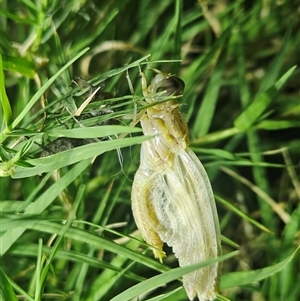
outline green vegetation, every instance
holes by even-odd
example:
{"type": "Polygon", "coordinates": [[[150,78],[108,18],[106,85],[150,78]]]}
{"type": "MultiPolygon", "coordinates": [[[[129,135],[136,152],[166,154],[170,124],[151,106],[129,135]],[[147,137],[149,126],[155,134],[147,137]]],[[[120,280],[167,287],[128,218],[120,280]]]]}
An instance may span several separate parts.
{"type": "Polygon", "coordinates": [[[132,216],[130,198],[133,176],[138,167],[140,143],[146,139],[137,125],[132,124],[143,105],[138,66],[145,72],[149,82],[154,74],[147,66],[178,75],[186,84],[181,108],[190,129],[191,146],[206,168],[215,193],[222,233],[224,260],[218,300],[270,300],[295,301],[300,299],[300,258],[298,249],[300,241],[300,190],[299,173],[300,145],[299,52],[300,38],[299,3],[295,0],[228,1],[132,0],[91,1],[1,0],[0,15],[0,93],[1,97],[0,116],[0,211],[0,247],[1,261],[0,300],[72,300],[77,301],[116,300],[188,300],[179,278],[182,274],[209,263],[205,262],[181,270],[170,248],[164,246],[168,256],[162,265],[154,259],[149,248],[141,239],[132,216]],[[40,153],[58,138],[78,146],[43,157],[40,153]],[[92,100],[82,112],[76,111],[86,99],[92,100]],[[127,71],[135,94],[128,86],[127,71]],[[91,95],[98,89],[96,96],[91,95]]]}

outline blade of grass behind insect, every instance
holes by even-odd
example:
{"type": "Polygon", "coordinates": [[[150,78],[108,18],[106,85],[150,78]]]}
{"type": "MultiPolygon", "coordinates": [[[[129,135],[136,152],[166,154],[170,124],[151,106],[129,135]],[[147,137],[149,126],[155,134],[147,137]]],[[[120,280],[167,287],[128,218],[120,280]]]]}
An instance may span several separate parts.
{"type": "MultiPolygon", "coordinates": [[[[94,279],[90,286],[90,292],[89,296],[86,301],[100,300],[104,296],[114,289],[115,286],[118,286],[118,282],[122,281],[123,274],[129,268],[131,264],[125,265],[128,260],[123,256],[118,254],[112,259],[111,264],[118,267],[123,268],[123,273],[119,273],[111,270],[106,270],[101,273],[98,277],[94,279]]],[[[116,206],[121,194],[124,189],[125,185],[128,185],[128,179],[125,177],[123,177],[120,184],[114,191],[110,196],[110,201],[105,208],[105,214],[102,214],[101,219],[99,222],[100,225],[106,225],[109,219],[114,212],[114,210],[118,210],[116,206]]],[[[140,242],[132,239],[126,244],[126,247],[131,249],[136,250],[140,242]]],[[[99,174],[103,173],[100,169],[99,174]]],[[[105,155],[109,155],[108,153],[105,155]]],[[[142,254],[142,256],[146,256],[142,254]]]]}
{"type": "Polygon", "coordinates": [[[8,280],[6,275],[0,266],[0,300],[4,300],[3,301],[7,300],[14,301],[18,301],[18,299],[15,294],[11,285],[8,280]]]}
{"type": "Polygon", "coordinates": [[[41,296],[42,295],[44,288],[44,284],[42,280],[41,279],[42,266],[43,266],[45,259],[43,255],[43,240],[40,238],[38,242],[38,247],[36,263],[35,273],[32,278],[36,281],[32,281],[30,286],[29,289],[29,293],[33,295],[34,295],[34,297],[35,301],[41,301],[40,295],[41,296]],[[32,290],[34,283],[35,285],[35,291],[32,290]]]}
{"type": "MultiPolygon", "coordinates": [[[[128,180],[126,177],[122,177],[122,178],[120,183],[121,184],[114,188],[111,194],[107,195],[107,199],[103,200],[104,204],[99,205],[103,208],[100,208],[98,214],[93,217],[98,220],[98,224],[103,225],[107,225],[108,220],[113,217],[112,216],[115,210],[119,210],[117,208],[118,201],[125,185],[127,184],[128,186],[128,180]]],[[[100,173],[102,173],[102,170],[100,170],[100,173]]]]}
{"type": "MultiPolygon", "coordinates": [[[[50,28],[53,32],[53,40],[54,46],[53,55],[55,56],[56,60],[56,64],[51,64],[51,74],[55,74],[60,71],[59,70],[60,66],[62,66],[66,64],[68,57],[72,57],[72,55],[68,55],[64,49],[65,45],[62,43],[56,30],[57,29],[52,27],[50,28]]],[[[57,97],[63,97],[69,94],[71,89],[70,83],[72,82],[69,69],[66,69],[60,76],[60,80],[56,82],[56,85],[52,87],[53,93],[55,88],[55,93],[57,97]]],[[[71,98],[73,97],[69,97],[64,101],[69,102],[75,101],[71,98]]],[[[70,108],[74,108],[72,106],[76,107],[76,105],[72,103],[73,104],[69,104],[70,108]]]]}
{"type": "Polygon", "coordinates": [[[245,185],[250,189],[261,199],[264,204],[264,205],[268,206],[268,210],[273,212],[273,211],[277,213],[281,220],[286,224],[290,222],[290,216],[282,206],[281,206],[274,200],[263,190],[258,186],[253,184],[253,183],[244,177],[240,176],[239,174],[232,170],[228,168],[224,167],[220,167],[221,170],[235,179],[239,181],[245,185]]]}
{"type": "Polygon", "coordinates": [[[266,73],[264,77],[263,77],[256,95],[256,97],[260,95],[262,93],[269,89],[278,78],[282,69],[286,66],[287,62],[286,63],[288,53],[290,48],[290,44],[294,42],[295,41],[291,41],[291,33],[292,29],[290,28],[288,32],[286,33],[284,38],[282,42],[282,45],[279,52],[276,56],[272,63],[268,66],[270,66],[266,73]]]}
{"type": "Polygon", "coordinates": [[[1,103],[0,116],[2,121],[1,122],[1,134],[0,141],[2,141],[3,140],[2,135],[5,135],[5,132],[2,131],[8,131],[12,128],[10,126],[12,122],[12,110],[6,93],[4,76],[3,67],[2,55],[0,52],[0,93],[1,103]]]}
{"type": "Polygon", "coordinates": [[[164,57],[166,52],[171,50],[172,48],[173,50],[174,44],[170,42],[172,42],[172,38],[171,37],[174,32],[174,28],[176,28],[176,16],[173,16],[164,32],[162,32],[161,36],[157,39],[152,42],[151,50],[151,59],[154,60],[158,60],[163,57],[164,57]],[[161,47],[162,43],[164,43],[164,47],[161,47]]]}
{"type": "Polygon", "coordinates": [[[9,56],[4,54],[2,55],[3,61],[3,69],[15,72],[17,72],[27,77],[32,78],[34,77],[35,73],[35,67],[33,62],[25,58],[9,56]]]}
{"type": "MultiPolygon", "coordinates": [[[[175,14],[174,12],[175,26],[176,24],[174,35],[174,45],[173,56],[171,56],[175,59],[181,59],[181,55],[182,37],[181,39],[182,33],[182,7],[183,5],[182,0],[176,0],[175,5],[175,14]]],[[[178,74],[179,70],[179,64],[175,64],[175,65],[177,68],[176,69],[174,68],[173,72],[176,74],[178,74]]]]}
{"type": "Polygon", "coordinates": [[[232,28],[228,27],[222,34],[218,39],[214,45],[210,48],[209,52],[195,59],[186,69],[182,76],[184,80],[186,85],[184,95],[184,102],[189,105],[185,111],[186,120],[188,121],[192,114],[195,113],[195,102],[198,96],[198,93],[195,93],[195,86],[197,89],[201,81],[205,77],[209,76],[203,74],[210,72],[208,69],[213,67],[217,62],[222,49],[227,45],[231,32],[232,28]]]}
{"type": "Polygon", "coordinates": [[[196,138],[201,137],[207,134],[211,125],[215,111],[219,94],[219,91],[222,85],[222,78],[224,70],[225,62],[225,57],[221,53],[218,60],[213,72],[210,78],[204,94],[199,112],[197,114],[192,130],[192,136],[196,138]]]}
{"type": "MultiPolygon", "coordinates": [[[[84,297],[84,286],[87,280],[86,278],[90,267],[88,263],[77,263],[79,271],[75,268],[73,268],[73,271],[68,279],[66,286],[66,290],[71,290],[76,287],[73,297],[73,301],[81,301],[84,297]]],[[[107,206],[113,206],[110,204],[115,202],[107,203],[110,199],[113,185],[113,181],[104,195],[101,199],[101,201],[95,214],[92,219],[92,223],[102,225],[106,225],[106,221],[102,222],[102,218],[105,210],[107,206]]],[[[95,246],[91,246],[86,256],[92,257],[94,253],[97,249],[95,246]]],[[[109,269],[107,270],[122,272],[122,268],[121,268],[110,263],[111,266],[115,267],[115,269],[109,269]]],[[[94,279],[90,284],[90,288],[92,287],[92,283],[95,283],[96,279],[94,279]]],[[[98,172],[101,174],[101,171],[98,172]]]]}
{"type": "MultiPolygon", "coordinates": [[[[123,246],[116,243],[111,240],[78,228],[72,227],[66,231],[65,236],[71,239],[94,246],[101,250],[106,250],[111,252],[117,254],[121,255],[128,259],[138,262],[155,270],[163,272],[169,269],[167,268],[158,262],[158,261],[136,252],[123,246]]],[[[31,215],[27,216],[19,217],[13,219],[9,216],[10,217],[2,217],[3,221],[6,223],[5,227],[9,227],[12,229],[21,229],[24,233],[25,229],[30,229],[45,233],[59,233],[62,227],[60,223],[52,222],[35,218],[31,215]]],[[[2,237],[0,242],[6,241],[2,237]]],[[[5,250],[1,250],[3,254],[6,250],[5,250]]],[[[9,232],[8,230],[4,235],[9,232]]]]}
{"type": "Polygon", "coordinates": [[[192,145],[204,144],[211,143],[223,140],[229,138],[233,137],[234,139],[239,133],[240,135],[240,130],[234,127],[226,129],[219,131],[213,132],[198,138],[192,141],[192,145]]]}
{"type": "Polygon", "coordinates": [[[39,280],[40,285],[37,285],[36,293],[35,296],[37,301],[38,301],[42,300],[43,296],[44,287],[46,283],[47,276],[53,260],[56,255],[58,251],[59,246],[64,238],[65,234],[71,226],[76,216],[77,211],[80,203],[82,202],[85,189],[85,185],[81,185],[80,187],[79,185],[78,191],[67,220],[65,224],[61,227],[61,230],[57,233],[57,237],[49,255],[46,261],[41,270],[41,274],[37,276],[37,280],[39,280]]]}
{"type": "MultiPolygon", "coordinates": [[[[84,160],[75,165],[72,169],[57,182],[55,183],[33,202],[25,209],[25,214],[32,214],[37,215],[42,213],[56,198],[62,191],[80,175],[84,172],[84,170],[90,165],[90,160],[84,160]]],[[[0,250],[0,256],[3,256],[7,251],[24,232],[27,229],[23,227],[19,227],[17,228],[13,228],[4,233],[0,238],[0,244],[2,247],[0,250]]]]}
{"type": "MultiPolygon", "coordinates": [[[[8,280],[13,288],[14,290],[15,291],[16,291],[18,295],[22,295],[23,298],[26,298],[26,301],[35,301],[33,297],[31,296],[33,295],[28,294],[25,290],[18,285],[10,278],[9,280],[8,278],[8,280]]],[[[36,250],[35,252],[35,258],[36,256],[36,250]]],[[[7,300],[5,299],[4,299],[5,301],[7,300]]],[[[8,300],[10,300],[9,298],[8,300]]],[[[17,300],[19,300],[18,298],[17,300]]]]}
{"type": "MultiPolygon", "coordinates": [[[[81,253],[77,251],[67,250],[63,250],[61,249],[56,252],[55,258],[59,260],[71,261],[79,264],[81,268],[82,264],[87,264],[88,266],[103,269],[107,269],[112,270],[117,272],[121,272],[123,268],[120,268],[104,261],[96,258],[95,256],[90,256],[86,254],[81,253]]],[[[26,246],[22,245],[17,245],[8,253],[17,256],[22,257],[26,256],[31,257],[36,257],[37,253],[37,244],[26,244],[26,246]]],[[[145,278],[131,272],[125,274],[126,278],[136,281],[141,281],[145,279],[145,278]]],[[[47,257],[51,254],[53,248],[48,247],[44,245],[43,248],[43,252],[47,257]]],[[[74,286],[70,290],[66,285],[66,291],[70,291],[74,286]]],[[[76,277],[79,275],[77,273],[76,277]]],[[[69,277],[68,280],[69,283],[69,277]]]]}
{"type": "Polygon", "coordinates": [[[297,234],[299,230],[300,226],[300,206],[298,205],[294,211],[291,216],[290,222],[286,224],[283,232],[282,241],[282,247],[281,245],[282,250],[279,254],[283,257],[287,255],[283,252],[288,252],[290,248],[293,248],[294,246],[295,239],[297,239],[297,234]]]}
{"type": "MultiPolygon", "coordinates": [[[[255,130],[250,130],[247,135],[248,141],[248,146],[251,154],[251,158],[253,162],[261,162],[265,159],[260,155],[261,153],[261,142],[259,136],[255,130]]],[[[267,180],[267,176],[266,169],[261,167],[257,167],[253,166],[253,173],[255,184],[262,189],[265,193],[270,194],[271,189],[267,180]]],[[[261,210],[263,220],[267,227],[273,231],[275,230],[274,218],[274,214],[270,207],[259,197],[261,210]]]]}
{"type": "MultiPolygon", "coordinates": [[[[274,99],[274,98],[278,92],[288,80],[296,69],[296,65],[287,71],[284,75],[269,88],[257,97],[253,101],[239,116],[235,119],[234,124],[238,129],[245,131],[249,129],[258,119],[274,99]]],[[[269,72],[265,75],[268,76],[269,72]]]]}
{"type": "MultiPolygon", "coordinates": [[[[153,0],[143,0],[145,1],[140,1],[139,5],[140,7],[137,12],[134,13],[138,15],[136,19],[138,22],[137,26],[138,30],[132,32],[132,36],[129,38],[130,42],[134,44],[138,44],[142,42],[146,37],[146,36],[150,34],[153,28],[163,13],[172,2],[173,4],[173,0],[159,1],[155,3],[155,10],[149,9],[153,4],[153,0]]],[[[148,51],[151,53],[153,50],[148,51]]]]}
{"type": "Polygon", "coordinates": [[[19,116],[13,121],[12,125],[12,129],[14,129],[21,121],[43,94],[60,75],[61,74],[79,58],[85,53],[89,50],[87,48],[83,50],[72,59],[54,75],[40,88],[30,100],[19,116]]]}
{"type": "MultiPolygon", "coordinates": [[[[33,51],[34,52],[38,50],[41,43],[41,41],[45,28],[50,26],[52,17],[51,14],[49,14],[47,10],[50,8],[47,4],[49,4],[47,2],[40,1],[36,2],[35,1],[36,7],[35,15],[36,17],[36,26],[33,26],[31,32],[27,41],[23,45],[26,49],[29,45],[28,41],[32,42],[32,45],[30,45],[33,51]]],[[[27,50],[23,50],[24,52],[27,50]]]]}
{"type": "MultiPolygon", "coordinates": [[[[242,79],[240,86],[240,94],[242,107],[247,107],[234,122],[235,127],[244,130],[248,129],[256,120],[271,101],[274,96],[276,89],[273,87],[268,89],[273,95],[269,98],[267,93],[257,98],[248,106],[250,102],[250,90],[245,80],[246,78],[246,70],[244,54],[244,43],[242,34],[237,30],[235,38],[237,55],[239,62],[238,77],[242,79]]],[[[255,130],[250,130],[247,134],[248,146],[251,156],[252,162],[262,162],[263,158],[261,157],[260,142],[255,130]]],[[[269,192],[269,185],[267,181],[266,172],[265,168],[253,167],[253,170],[255,181],[260,188],[267,193],[269,192]]],[[[275,229],[273,213],[270,207],[260,199],[260,206],[262,213],[264,224],[272,231],[276,230],[275,229]]]]}
{"type": "MultiPolygon", "coordinates": [[[[281,284],[279,291],[279,295],[281,296],[281,300],[287,300],[290,298],[296,300],[300,290],[299,286],[295,287],[294,283],[297,282],[294,275],[297,275],[300,262],[300,255],[295,260],[295,264],[289,264],[282,270],[278,276],[279,280],[281,284]],[[290,297],[294,289],[295,293],[295,298],[290,297]]],[[[282,243],[280,249],[279,255],[280,261],[287,257],[290,252],[294,249],[295,245],[295,239],[297,239],[297,234],[300,228],[300,206],[298,206],[291,215],[291,219],[289,223],[285,225],[285,226],[282,238],[282,243]]],[[[300,279],[298,275],[299,281],[300,279]]]]}
{"type": "Polygon", "coordinates": [[[253,219],[233,205],[227,200],[215,194],[214,195],[215,197],[218,202],[219,202],[228,209],[230,210],[239,216],[243,219],[254,225],[254,226],[263,231],[270,234],[272,233],[270,230],[260,223],[253,219]]]}
{"type": "MultiPolygon", "coordinates": [[[[299,128],[300,126],[300,122],[296,120],[263,120],[256,125],[255,124],[255,128],[259,130],[267,130],[269,131],[274,130],[279,130],[293,128],[299,128]]],[[[299,113],[300,111],[300,106],[299,108],[299,113]]]]}
{"type": "MultiPolygon", "coordinates": [[[[292,67],[281,76],[280,79],[276,80],[279,76],[280,71],[285,62],[287,52],[289,48],[288,48],[290,36],[290,31],[286,35],[279,53],[278,54],[270,65],[270,67],[267,71],[262,81],[258,92],[255,98],[251,104],[249,98],[249,91],[246,96],[243,92],[246,92],[245,87],[241,92],[241,96],[243,107],[248,106],[246,110],[239,116],[238,116],[234,122],[234,125],[238,128],[242,130],[247,130],[250,126],[254,124],[271,102],[274,98],[277,93],[283,86],[287,81],[295,70],[296,66],[292,67]]],[[[243,56],[244,52],[242,48],[243,40],[241,33],[236,32],[237,39],[236,48],[239,61],[239,78],[243,80],[243,87],[246,85],[245,79],[246,69],[243,56]]]]}
{"type": "MultiPolygon", "coordinates": [[[[87,301],[100,300],[106,295],[110,292],[112,292],[114,288],[118,286],[123,279],[124,275],[131,269],[135,262],[130,262],[126,265],[129,259],[121,255],[116,254],[116,256],[112,259],[111,264],[118,267],[122,268],[122,272],[118,272],[110,270],[105,270],[100,276],[95,279],[90,287],[90,292],[89,297],[85,300],[87,301]]],[[[132,240],[126,244],[126,248],[131,249],[135,251],[138,245],[138,241],[132,240]]],[[[144,254],[145,258],[148,258],[145,256],[144,254]]]]}
{"type": "Polygon", "coordinates": [[[146,299],[146,301],[158,301],[162,300],[167,301],[181,300],[186,297],[186,293],[183,291],[183,287],[179,287],[173,290],[168,293],[154,297],[150,299],[146,299]],[[176,300],[175,298],[174,294],[175,296],[176,294],[176,300]],[[183,297],[180,297],[181,296],[183,297]]]}
{"type": "MultiPolygon", "coordinates": [[[[76,15],[76,9],[78,9],[78,1],[76,0],[70,0],[62,4],[63,3],[55,2],[57,1],[52,1],[48,2],[48,6],[49,5],[47,10],[52,12],[53,14],[52,18],[51,19],[51,26],[48,26],[44,31],[42,36],[41,43],[42,44],[46,43],[55,34],[57,34],[57,32],[64,23],[69,16],[75,13],[76,15]]],[[[62,52],[65,53],[65,50],[62,52]]],[[[84,48],[83,46],[81,49],[84,48]]]]}
{"type": "Polygon", "coordinates": [[[105,80],[120,74],[122,75],[127,70],[131,68],[138,67],[138,66],[143,64],[147,64],[147,62],[146,63],[142,61],[147,61],[148,59],[151,55],[152,54],[149,54],[131,63],[127,64],[124,66],[119,68],[113,69],[109,71],[94,78],[93,79],[90,83],[93,85],[97,86],[98,85],[105,80]]]}
{"type": "Polygon", "coordinates": [[[118,14],[118,9],[113,9],[110,11],[105,11],[107,12],[103,15],[106,16],[102,20],[97,27],[95,32],[91,35],[90,35],[81,41],[77,41],[77,43],[72,46],[71,45],[70,53],[71,55],[78,52],[81,49],[85,47],[87,47],[92,43],[94,39],[99,37],[107,27],[114,19],[118,14]]]}
{"type": "Polygon", "coordinates": [[[34,25],[36,24],[36,20],[30,19],[27,17],[20,17],[18,14],[7,11],[5,11],[2,9],[1,8],[0,15],[7,17],[11,20],[16,21],[16,22],[30,25],[34,25]]]}
{"type": "Polygon", "coordinates": [[[251,163],[251,161],[245,157],[249,155],[244,153],[242,155],[233,153],[223,149],[201,148],[193,148],[195,147],[191,148],[197,153],[200,152],[198,153],[204,154],[211,155],[212,159],[214,157],[225,159],[231,161],[235,161],[247,164],[247,163],[251,163]]]}
{"type": "Polygon", "coordinates": [[[299,250],[300,246],[289,256],[277,264],[273,265],[257,270],[248,271],[236,272],[225,274],[221,276],[220,288],[221,290],[230,288],[243,285],[257,282],[269,277],[274,274],[279,272],[294,260],[294,258],[299,250]]]}
{"type": "Polygon", "coordinates": [[[49,179],[51,178],[52,174],[50,173],[48,173],[41,179],[40,183],[31,190],[32,191],[28,197],[22,202],[19,202],[19,208],[14,211],[16,212],[23,212],[38,195],[46,184],[49,179]]]}
{"type": "MultiPolygon", "coordinates": [[[[259,91],[266,91],[261,93],[242,114],[240,121],[246,122],[242,117],[244,113],[252,115],[252,118],[258,117],[265,108],[260,106],[263,105],[268,106],[278,92],[287,81],[294,71],[296,67],[291,68],[278,80],[273,84],[283,66],[288,49],[289,39],[289,34],[287,34],[283,44],[279,53],[271,64],[269,69],[266,73],[265,79],[261,84],[259,91]]],[[[250,130],[247,135],[248,141],[248,145],[251,155],[252,162],[261,162],[264,160],[261,154],[261,142],[256,130],[250,130]]],[[[258,166],[253,166],[253,173],[255,184],[268,194],[270,194],[271,189],[267,179],[268,179],[266,169],[258,166]]],[[[263,221],[266,226],[273,231],[275,230],[274,215],[271,207],[266,204],[263,199],[259,198],[263,221]]],[[[239,116],[236,120],[235,125],[239,124],[239,116]]],[[[275,243],[271,239],[270,244],[275,243]]],[[[244,123],[243,127],[248,125],[244,123]]]]}
{"type": "Polygon", "coordinates": [[[206,165],[208,168],[213,167],[220,167],[220,165],[229,166],[244,166],[257,167],[255,166],[261,167],[281,168],[280,169],[287,167],[283,164],[274,164],[266,162],[258,162],[252,163],[254,162],[244,160],[238,161],[230,161],[232,162],[219,160],[212,163],[206,164],[206,165]]]}
{"type": "MultiPolygon", "coordinates": [[[[80,271],[78,274],[76,267],[74,268],[70,276],[66,285],[66,290],[69,291],[76,287],[73,297],[74,301],[77,300],[82,300],[83,296],[82,297],[82,292],[84,285],[86,281],[86,274],[89,268],[89,263],[83,264],[79,261],[77,264],[80,271]]],[[[92,223],[100,225],[106,225],[107,220],[109,215],[106,214],[102,222],[102,217],[106,208],[109,207],[113,207],[114,202],[115,198],[112,198],[111,194],[113,185],[111,184],[103,197],[93,218],[92,223]],[[108,201],[111,197],[113,200],[108,203],[108,201]]],[[[91,246],[86,256],[92,256],[97,249],[95,246],[91,246]]],[[[114,269],[110,268],[112,270],[121,272],[123,270],[116,267],[114,269]]],[[[99,173],[101,174],[101,170],[99,173]]],[[[90,230],[92,231],[92,227],[90,230]]],[[[124,185],[119,185],[122,186],[124,185]]]]}

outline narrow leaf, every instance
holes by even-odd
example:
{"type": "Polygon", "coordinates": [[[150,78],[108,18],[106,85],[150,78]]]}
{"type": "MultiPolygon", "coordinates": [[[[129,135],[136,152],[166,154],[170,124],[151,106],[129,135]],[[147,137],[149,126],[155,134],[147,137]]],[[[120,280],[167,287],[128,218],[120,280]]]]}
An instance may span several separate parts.
{"type": "Polygon", "coordinates": [[[296,68],[296,65],[290,69],[272,86],[256,98],[243,113],[238,116],[234,122],[235,127],[241,131],[245,131],[249,129],[258,119],[270,104],[273,100],[275,96],[287,81],[293,73],[296,68]]]}
{"type": "Polygon", "coordinates": [[[7,300],[12,301],[18,301],[18,300],[14,292],[12,287],[7,278],[4,272],[0,266],[0,300],[3,301],[7,300]]]}
{"type": "Polygon", "coordinates": [[[221,289],[226,289],[242,285],[249,284],[265,279],[278,272],[287,266],[292,260],[300,248],[300,245],[291,255],[284,260],[274,265],[261,269],[256,270],[239,272],[229,273],[221,277],[221,289]]]}

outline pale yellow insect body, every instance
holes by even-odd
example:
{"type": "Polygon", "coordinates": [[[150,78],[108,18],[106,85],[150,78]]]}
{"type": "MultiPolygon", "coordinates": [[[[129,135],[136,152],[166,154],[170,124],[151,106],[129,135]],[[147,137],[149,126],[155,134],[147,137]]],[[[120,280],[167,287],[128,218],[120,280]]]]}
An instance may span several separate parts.
{"type": "MultiPolygon", "coordinates": [[[[161,261],[165,254],[163,250],[163,241],[172,247],[181,267],[196,263],[219,256],[221,252],[219,223],[212,189],[206,171],[197,157],[188,147],[188,128],[179,111],[175,96],[183,94],[184,82],[180,79],[169,74],[158,73],[148,88],[145,76],[141,72],[143,94],[147,102],[154,105],[146,109],[140,120],[144,135],[156,135],[153,139],[143,142],[141,150],[141,160],[139,168],[135,176],[132,189],[132,206],[134,218],[143,238],[153,248],[154,256],[161,261]]],[[[200,301],[215,300],[218,287],[220,266],[216,263],[183,276],[183,284],[189,298],[191,301],[197,294],[200,301]]]]}

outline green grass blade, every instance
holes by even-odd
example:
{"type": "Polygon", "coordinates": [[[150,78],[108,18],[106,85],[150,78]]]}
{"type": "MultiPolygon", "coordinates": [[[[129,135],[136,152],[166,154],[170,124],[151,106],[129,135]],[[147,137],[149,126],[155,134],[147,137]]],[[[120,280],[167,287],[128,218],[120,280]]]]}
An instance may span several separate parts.
{"type": "Polygon", "coordinates": [[[48,172],[85,160],[91,159],[96,156],[98,156],[108,151],[141,143],[150,138],[141,136],[141,137],[126,138],[122,139],[118,139],[106,141],[102,141],[81,146],[71,149],[52,155],[43,158],[33,159],[29,159],[23,162],[27,163],[27,166],[16,166],[14,170],[12,177],[16,179],[30,177],[36,175],[42,174],[48,172]]]}
{"type": "Polygon", "coordinates": [[[0,52],[0,97],[1,103],[0,116],[2,117],[1,126],[1,134],[0,141],[1,141],[3,133],[2,132],[5,131],[9,131],[10,129],[10,125],[12,121],[12,110],[6,93],[4,77],[3,68],[2,54],[0,52]]]}
{"type": "Polygon", "coordinates": [[[7,278],[4,272],[0,266],[0,300],[4,300],[2,301],[8,300],[13,301],[17,301],[18,299],[15,294],[12,287],[7,278]]]}
{"type": "MultiPolygon", "coordinates": [[[[157,261],[120,245],[108,239],[99,236],[93,233],[88,232],[81,229],[72,227],[66,231],[65,236],[80,242],[89,244],[95,246],[100,249],[104,249],[114,253],[119,254],[131,260],[136,261],[153,269],[160,271],[166,271],[168,268],[165,267],[157,261]]],[[[39,231],[46,233],[59,233],[62,227],[61,225],[53,222],[37,220],[29,216],[27,217],[14,220],[9,220],[9,218],[2,218],[6,225],[11,227],[11,230],[18,229],[21,231],[17,233],[20,235],[27,229],[31,229],[39,231]]],[[[13,231],[8,230],[1,238],[0,242],[8,242],[7,235],[14,234],[13,231]]],[[[2,250],[1,249],[2,253],[7,250],[2,250]]]]}
{"type": "Polygon", "coordinates": [[[203,267],[214,263],[223,261],[237,255],[239,253],[236,251],[225,255],[221,256],[216,259],[209,260],[196,264],[185,267],[173,269],[160,275],[155,276],[151,278],[128,289],[122,293],[111,299],[111,301],[126,301],[139,296],[148,291],[155,288],[174,280],[177,279],[183,275],[203,267]]]}
{"type": "Polygon", "coordinates": [[[292,259],[293,260],[300,248],[299,246],[291,255],[282,261],[276,264],[262,269],[249,271],[237,272],[231,273],[221,276],[221,282],[220,286],[221,290],[230,288],[247,284],[256,283],[254,282],[260,281],[271,276],[272,275],[279,272],[289,264],[291,264],[292,259]]]}
{"type": "Polygon", "coordinates": [[[215,111],[219,94],[220,89],[222,84],[222,78],[224,70],[224,64],[225,60],[221,59],[217,65],[214,70],[207,85],[204,97],[202,101],[200,109],[194,124],[193,131],[193,135],[196,139],[203,136],[207,134],[211,125],[215,111]]]}
{"type": "Polygon", "coordinates": [[[85,49],[81,51],[54,75],[41,87],[29,101],[28,103],[19,116],[17,116],[17,117],[12,124],[12,129],[14,129],[22,120],[25,116],[39,99],[42,95],[65,70],[69,67],[79,58],[85,53],[89,50],[89,48],[85,48],[85,49]]]}
{"type": "Polygon", "coordinates": [[[295,70],[297,66],[294,66],[287,71],[278,81],[265,91],[256,98],[242,114],[235,119],[234,123],[235,127],[240,130],[245,131],[249,129],[252,125],[256,123],[258,119],[274,99],[275,96],[291,76],[295,70]]]}
{"type": "MultiPolygon", "coordinates": [[[[80,162],[76,165],[64,176],[60,180],[54,184],[47,190],[34,202],[33,202],[26,208],[25,213],[30,215],[32,214],[37,215],[42,213],[56,198],[62,191],[80,175],[82,174],[85,169],[89,166],[91,160],[87,160],[80,162]]],[[[0,251],[0,256],[3,256],[8,250],[24,232],[26,229],[22,227],[17,228],[13,228],[4,233],[0,238],[0,244],[2,247],[0,251]]]]}

